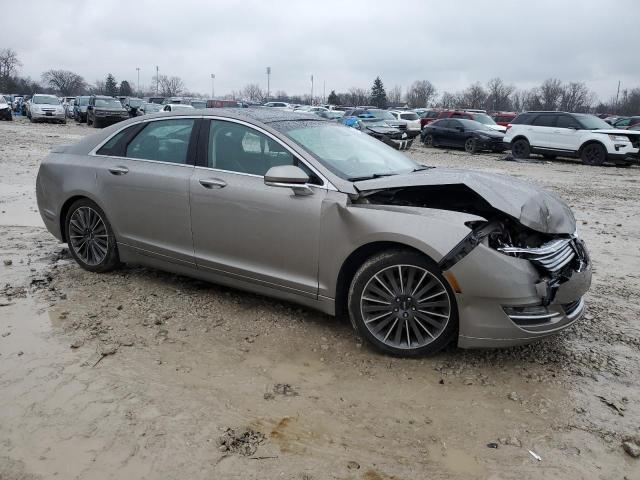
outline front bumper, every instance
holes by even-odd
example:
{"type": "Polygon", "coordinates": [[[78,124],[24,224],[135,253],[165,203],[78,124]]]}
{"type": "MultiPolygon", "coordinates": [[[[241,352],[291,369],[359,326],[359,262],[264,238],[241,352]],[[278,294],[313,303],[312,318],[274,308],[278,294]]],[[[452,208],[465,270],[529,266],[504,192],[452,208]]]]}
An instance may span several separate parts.
{"type": "Polygon", "coordinates": [[[571,275],[556,287],[550,288],[553,281],[540,273],[529,260],[509,256],[480,244],[449,270],[455,277],[462,293],[456,295],[459,313],[459,332],[458,347],[465,348],[504,347],[525,344],[558,332],[579,320],[585,311],[584,294],[588,291],[591,281],[591,267],[587,257],[580,268],[571,270],[571,275]]]}
{"type": "Polygon", "coordinates": [[[103,125],[109,124],[113,124],[129,119],[128,113],[125,115],[105,115],[95,114],[95,121],[103,125]]]}
{"type": "Polygon", "coordinates": [[[408,136],[404,139],[387,139],[389,138],[382,139],[383,142],[389,145],[398,150],[406,150],[410,148],[413,142],[413,138],[408,136]]]}
{"type": "Polygon", "coordinates": [[[42,112],[37,112],[31,109],[31,115],[32,119],[37,120],[61,121],[66,121],[66,115],[64,111],[42,112]]]}
{"type": "Polygon", "coordinates": [[[629,149],[622,153],[607,153],[607,160],[614,163],[618,164],[622,163],[627,164],[632,164],[640,162],[640,154],[638,149],[629,149]]]}

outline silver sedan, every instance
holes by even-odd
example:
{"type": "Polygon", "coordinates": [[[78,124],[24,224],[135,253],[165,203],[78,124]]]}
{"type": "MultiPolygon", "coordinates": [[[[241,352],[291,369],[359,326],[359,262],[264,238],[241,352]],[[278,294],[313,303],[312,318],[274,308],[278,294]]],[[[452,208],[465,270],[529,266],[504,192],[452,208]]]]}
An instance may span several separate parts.
{"type": "Polygon", "coordinates": [[[379,350],[396,355],[414,356],[434,353],[455,339],[460,347],[500,347],[526,343],[554,333],[574,323],[585,311],[583,296],[591,284],[590,260],[569,207],[557,196],[514,178],[470,171],[426,167],[361,132],[311,115],[261,107],[241,110],[214,109],[147,115],[113,125],[71,146],[56,147],[41,165],[37,180],[38,207],[48,230],[67,245],[80,267],[93,272],[108,272],[123,263],[141,264],[303,304],[330,314],[348,316],[357,332],[379,350]]]}

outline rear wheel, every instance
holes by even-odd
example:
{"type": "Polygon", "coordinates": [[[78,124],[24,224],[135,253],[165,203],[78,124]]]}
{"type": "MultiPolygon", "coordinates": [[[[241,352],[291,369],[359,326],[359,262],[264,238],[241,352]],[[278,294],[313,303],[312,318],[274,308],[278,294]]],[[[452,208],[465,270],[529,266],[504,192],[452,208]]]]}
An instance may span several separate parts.
{"type": "Polygon", "coordinates": [[[471,154],[475,154],[477,151],[477,144],[476,139],[471,137],[466,139],[464,146],[466,152],[471,154]]]}
{"type": "Polygon", "coordinates": [[[359,334],[363,337],[375,348],[383,352],[400,356],[415,356],[432,354],[443,348],[455,337],[458,327],[458,315],[453,293],[436,264],[422,254],[406,251],[396,250],[381,253],[367,260],[355,274],[350,288],[348,301],[350,317],[359,334]]]}
{"type": "Polygon", "coordinates": [[[513,143],[511,147],[512,153],[515,158],[524,159],[529,158],[530,154],[530,147],[529,142],[525,139],[520,138],[513,143]]]}
{"type": "Polygon", "coordinates": [[[592,143],[587,145],[583,148],[581,153],[581,157],[583,164],[597,166],[601,165],[605,162],[606,158],[606,150],[601,144],[597,143],[592,143]]]}
{"type": "Polygon", "coordinates": [[[111,226],[101,208],[89,199],[80,199],[72,204],[67,213],[65,221],[65,234],[71,255],[82,268],[89,271],[101,273],[111,271],[119,266],[119,257],[115,237],[111,226]]]}

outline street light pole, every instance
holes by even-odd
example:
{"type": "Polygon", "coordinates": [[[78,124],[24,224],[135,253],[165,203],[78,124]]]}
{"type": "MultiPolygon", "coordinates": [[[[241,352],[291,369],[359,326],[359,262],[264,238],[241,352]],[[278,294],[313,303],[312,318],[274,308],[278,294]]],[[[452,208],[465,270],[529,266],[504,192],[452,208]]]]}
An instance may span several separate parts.
{"type": "Polygon", "coordinates": [[[137,95],[140,95],[140,67],[136,67],[137,73],[137,95]]]}
{"type": "Polygon", "coordinates": [[[270,81],[271,67],[266,67],[267,81],[267,93],[266,97],[267,101],[269,100],[270,90],[270,81]]]}
{"type": "Polygon", "coordinates": [[[215,79],[215,74],[212,73],[211,75],[212,85],[212,99],[214,99],[215,95],[214,85],[215,79]]]}
{"type": "Polygon", "coordinates": [[[312,74],[311,77],[311,100],[310,104],[313,105],[313,96],[314,78],[312,74]]]}
{"type": "Polygon", "coordinates": [[[156,66],[156,96],[158,96],[159,84],[159,68],[160,67],[156,66]]]}

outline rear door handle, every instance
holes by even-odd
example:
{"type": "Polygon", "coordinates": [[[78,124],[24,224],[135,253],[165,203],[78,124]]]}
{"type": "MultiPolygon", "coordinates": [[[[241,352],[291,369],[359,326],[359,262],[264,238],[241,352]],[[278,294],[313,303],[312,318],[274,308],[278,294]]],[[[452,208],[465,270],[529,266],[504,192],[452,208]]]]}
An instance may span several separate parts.
{"type": "Polygon", "coordinates": [[[122,166],[114,166],[116,167],[112,167],[108,168],[109,172],[113,174],[114,175],[123,175],[129,172],[129,168],[122,166]]]}
{"type": "Polygon", "coordinates": [[[223,180],[215,178],[207,178],[205,179],[201,179],[200,178],[199,183],[204,187],[209,189],[218,188],[216,189],[223,188],[228,184],[223,180]]]}

